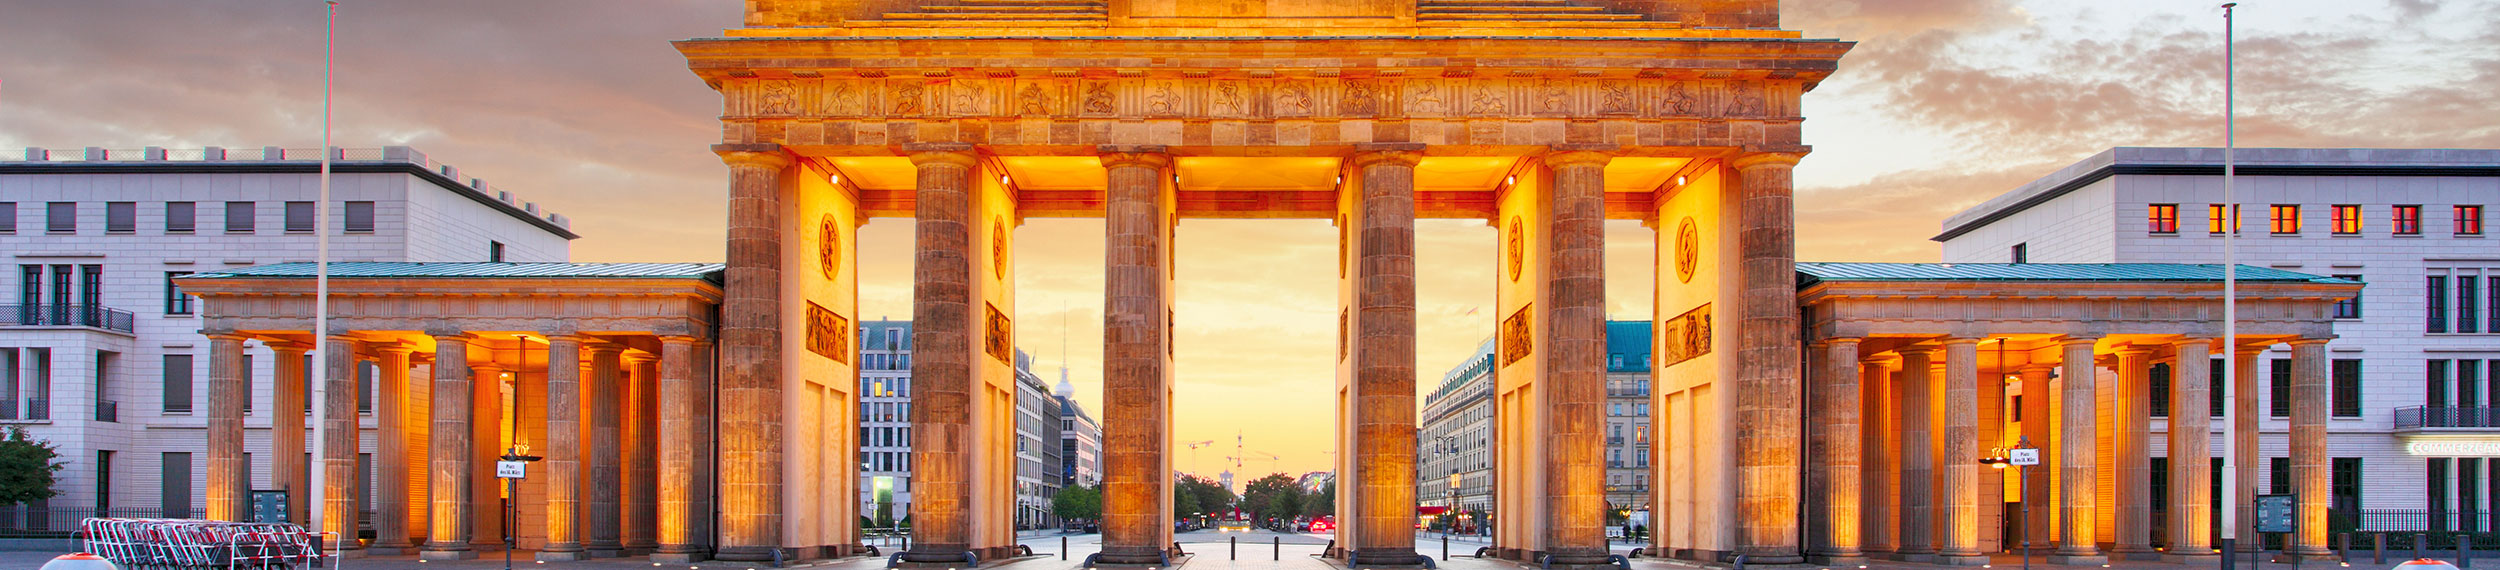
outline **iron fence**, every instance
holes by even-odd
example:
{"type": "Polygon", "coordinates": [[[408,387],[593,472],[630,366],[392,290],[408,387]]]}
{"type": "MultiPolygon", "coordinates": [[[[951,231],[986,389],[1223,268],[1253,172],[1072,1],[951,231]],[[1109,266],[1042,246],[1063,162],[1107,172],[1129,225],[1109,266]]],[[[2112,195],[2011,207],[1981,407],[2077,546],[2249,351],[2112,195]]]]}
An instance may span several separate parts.
{"type": "Polygon", "coordinates": [[[2421,406],[2395,408],[2394,426],[2398,429],[2438,428],[2500,428],[2500,407],[2421,406]]]}
{"type": "Polygon", "coordinates": [[[136,508],[48,507],[12,505],[0,507],[0,538],[57,538],[74,536],[80,528],[80,522],[88,518],[185,518],[195,515],[193,509],[176,509],[170,512],[166,509],[152,507],[136,508]]]}
{"type": "Polygon", "coordinates": [[[0,326],[81,326],[98,328],[125,333],[133,333],[135,326],[135,316],[130,311],[115,309],[98,305],[50,305],[16,304],[12,305],[0,305],[0,326]]]}

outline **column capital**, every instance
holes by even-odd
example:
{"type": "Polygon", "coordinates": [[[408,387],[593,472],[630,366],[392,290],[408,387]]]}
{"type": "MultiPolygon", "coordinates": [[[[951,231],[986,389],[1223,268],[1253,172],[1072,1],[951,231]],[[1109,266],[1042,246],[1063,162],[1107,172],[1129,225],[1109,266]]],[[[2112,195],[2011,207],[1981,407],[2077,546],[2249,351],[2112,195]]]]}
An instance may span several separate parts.
{"type": "Polygon", "coordinates": [[[591,340],[587,340],[583,342],[582,350],[596,356],[607,354],[620,353],[624,351],[625,347],[621,345],[602,341],[591,340]]]}
{"type": "Polygon", "coordinates": [[[2047,372],[2057,370],[2060,366],[2059,364],[2043,363],[2030,363],[2015,367],[2017,373],[2047,372]]]}
{"type": "Polygon", "coordinates": [[[300,353],[310,351],[313,347],[311,344],[289,340],[268,340],[263,343],[272,350],[278,352],[289,352],[300,353]]]}
{"type": "Polygon", "coordinates": [[[1375,143],[1373,144],[1357,145],[1357,151],[1352,157],[1353,165],[1358,168],[1379,164],[1413,167],[1421,161],[1424,146],[1420,143],[1375,143]]]}
{"type": "Polygon", "coordinates": [[[249,336],[229,330],[213,331],[203,329],[200,334],[212,341],[222,341],[243,342],[251,339],[249,336]]]}
{"type": "Polygon", "coordinates": [[[2147,357],[2153,353],[2153,349],[2142,345],[2128,344],[2113,351],[2113,354],[2121,358],[2143,358],[2147,357]]]}
{"type": "Polygon", "coordinates": [[[1602,167],[1614,158],[1613,154],[1604,150],[1573,148],[1587,145],[1556,145],[1553,152],[1541,157],[1542,162],[1549,167],[1580,166],[1595,166],[1602,167]]]}
{"type": "Polygon", "coordinates": [[[2285,341],[2285,343],[2297,349],[2306,346],[2310,346],[2325,345],[2335,338],[2334,336],[2328,336],[2324,337],[2304,337],[2285,341]]]}
{"type": "Polygon", "coordinates": [[[416,348],[406,343],[398,342],[371,343],[369,350],[381,354],[405,357],[416,352],[416,348]]]}
{"type": "Polygon", "coordinates": [[[786,167],[793,162],[792,158],[782,145],[774,143],[758,143],[754,144],[716,144],[711,148],[729,166],[753,166],[774,169],[786,167]]]}
{"type": "Polygon", "coordinates": [[[1799,163],[1805,154],[1801,152],[1752,152],[1739,155],[1728,161],[1729,166],[1741,170],[1762,166],[1775,166],[1792,167],[1799,163]]]}
{"type": "Polygon", "coordinates": [[[913,165],[923,167],[935,164],[944,164],[960,166],[968,169],[977,166],[978,160],[974,145],[962,143],[917,143],[903,145],[913,165]]]}
{"type": "Polygon", "coordinates": [[[2102,338],[2098,336],[2078,335],[2068,335],[2061,338],[2057,341],[2061,346],[2068,347],[2079,344],[2090,345],[2095,344],[2102,338]]]}
{"type": "Polygon", "coordinates": [[[694,335],[661,335],[657,338],[664,344],[683,344],[698,345],[707,342],[706,337],[694,335]]]}
{"type": "Polygon", "coordinates": [[[2184,338],[2171,343],[2175,350],[2186,351],[2203,350],[2207,355],[2212,353],[2215,339],[2205,338],[2184,338]]]}
{"type": "Polygon", "coordinates": [[[1161,169],[1172,165],[1172,156],[1161,151],[1160,147],[1153,147],[1153,150],[1136,150],[1144,147],[1119,147],[1133,150],[1112,150],[1113,145],[1104,145],[1097,156],[1102,166],[1107,169],[1129,167],[1140,167],[1161,169]]]}
{"type": "Polygon", "coordinates": [[[550,344],[560,341],[580,345],[587,346],[601,341],[595,337],[574,333],[549,333],[546,335],[550,344]]]}
{"type": "Polygon", "coordinates": [[[644,351],[634,350],[636,351],[628,351],[623,354],[622,358],[626,363],[636,365],[658,361],[661,357],[657,354],[644,351]]]}
{"type": "Polygon", "coordinates": [[[1937,352],[1941,351],[1941,347],[1931,346],[1909,346],[1894,349],[1893,352],[1906,356],[1914,354],[1925,356],[1932,356],[1937,352]]]}
{"type": "Polygon", "coordinates": [[[1815,344],[1829,345],[1840,344],[1846,344],[1855,345],[1865,340],[1858,337],[1831,337],[1816,341],[1815,344]]]}
{"type": "Polygon", "coordinates": [[[1986,339],[1979,337],[1947,337],[1938,341],[1942,344],[1947,346],[1961,344],[1968,344],[1975,345],[1986,339]]]}

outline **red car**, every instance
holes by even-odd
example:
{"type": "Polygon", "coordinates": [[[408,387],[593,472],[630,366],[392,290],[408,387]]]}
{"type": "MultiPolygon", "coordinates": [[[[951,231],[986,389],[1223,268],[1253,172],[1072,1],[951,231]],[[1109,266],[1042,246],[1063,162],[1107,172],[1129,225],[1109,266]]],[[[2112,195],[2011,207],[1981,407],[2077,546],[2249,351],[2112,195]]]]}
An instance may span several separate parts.
{"type": "Polygon", "coordinates": [[[1309,531],[1315,533],[1326,533],[1333,532],[1334,524],[1332,516],[1324,516],[1310,522],[1309,531]]]}

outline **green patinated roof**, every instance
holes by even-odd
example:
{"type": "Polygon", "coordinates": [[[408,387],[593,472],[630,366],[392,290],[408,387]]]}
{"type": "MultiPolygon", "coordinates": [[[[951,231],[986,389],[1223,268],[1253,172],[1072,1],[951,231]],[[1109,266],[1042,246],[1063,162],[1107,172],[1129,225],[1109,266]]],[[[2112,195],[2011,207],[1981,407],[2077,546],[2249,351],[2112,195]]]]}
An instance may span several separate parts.
{"type": "MultiPolygon", "coordinates": [[[[1799,286],[1823,281],[1844,282],[1885,281],[2071,281],[2220,282],[2223,278],[2222,264],[2200,264],[2119,263],[2114,264],[1984,263],[1854,263],[1798,262],[1799,286]]],[[[2236,276],[2238,280],[2253,282],[2340,284],[2359,284],[2352,281],[2281,270],[2239,265],[2236,276]]]]}
{"type": "MultiPolygon", "coordinates": [[[[494,262],[335,262],[329,264],[329,272],[332,278],[667,278],[702,279],[717,283],[724,265],[704,263],[516,263],[494,262]]],[[[315,263],[296,262],[263,265],[190,275],[193,279],[224,278],[310,278],[315,276],[315,263]]]]}

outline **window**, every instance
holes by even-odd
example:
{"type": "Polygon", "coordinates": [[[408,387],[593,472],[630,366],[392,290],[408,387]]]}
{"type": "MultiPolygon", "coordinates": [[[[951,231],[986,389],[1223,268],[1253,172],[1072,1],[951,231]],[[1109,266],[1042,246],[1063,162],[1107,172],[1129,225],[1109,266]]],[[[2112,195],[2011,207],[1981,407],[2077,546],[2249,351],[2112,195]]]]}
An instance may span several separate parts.
{"type": "Polygon", "coordinates": [[[2345,512],[2357,512],[2361,505],[2362,484],[2359,480],[2363,472],[2362,466],[2363,458],[2351,457],[2331,458],[2330,509],[2345,512]]]}
{"type": "Polygon", "coordinates": [[[2355,418],[2362,416],[2362,381],[2363,361],[2358,359],[2336,359],[2331,361],[2331,393],[2332,397],[2331,416],[2355,418]]]}
{"type": "Polygon", "coordinates": [[[2275,204],[2270,207],[2270,226],[2272,234],[2281,235],[2297,235],[2300,231],[2299,206],[2290,204],[2275,204]]]}
{"type": "Polygon", "coordinates": [[[2237,213],[2239,209],[2237,205],[2232,205],[2232,215],[2226,216],[2224,210],[2224,204],[2209,204],[2208,219],[2208,230],[2210,234],[2217,235],[2223,234],[2226,223],[2226,217],[2230,218],[2228,222],[2235,232],[2238,228],[2238,219],[2237,213]]]}
{"type": "Polygon", "coordinates": [[[2427,501],[2430,528],[2444,530],[2448,529],[2447,516],[2449,505],[2448,487],[2452,482],[2449,475],[2452,458],[2429,458],[2427,462],[2427,501]]]}
{"type": "Polygon", "coordinates": [[[196,204],[192,202],[168,202],[166,206],[166,232],[170,234],[187,234],[195,231],[196,221],[196,204]]]}
{"type": "Polygon", "coordinates": [[[2209,413],[2212,418],[2226,418],[2229,411],[2227,406],[2229,390],[2228,382],[2224,379],[2226,372],[2224,367],[2229,366],[2224,359],[2212,357],[2209,361],[2209,413]]]}
{"type": "Polygon", "coordinates": [[[2336,235],[2357,235],[2362,231],[2361,206],[2349,204],[2332,205],[2332,233],[2336,235]]]}
{"type": "Polygon", "coordinates": [[[169,354],[163,356],[163,413],[168,414],[188,414],[193,412],[194,362],[192,354],[169,354]]]}
{"type": "Polygon", "coordinates": [[[230,233],[242,233],[247,234],[255,232],[256,207],[254,202],[226,202],[225,207],[225,232],[230,233]]]}
{"type": "Polygon", "coordinates": [[[0,234],[12,234],[16,233],[17,217],[17,202],[0,202],[0,234]]]}
{"type": "MultiPolygon", "coordinates": [[[[2358,319],[2362,318],[2361,294],[2357,293],[2351,298],[2338,300],[2333,307],[2333,318],[2340,319],[2358,319]]],[[[2346,274],[2344,275],[2332,275],[2333,278],[2358,282],[2362,281],[2362,276],[2346,274]]]]}
{"type": "Polygon", "coordinates": [[[283,203],[284,213],[284,231],[291,233],[306,233],[314,231],[316,212],[314,203],[303,201],[290,201],[283,203]]]}
{"type": "Polygon", "coordinates": [[[2153,204],[2148,207],[2148,231],[2153,234],[2174,235],[2178,232],[2178,204],[2153,204]]]}
{"type": "Polygon", "coordinates": [[[505,245],[500,242],[496,241],[490,241],[488,261],[493,262],[504,262],[505,245]]]}
{"type": "Polygon", "coordinates": [[[2269,487],[2269,493],[2276,494],[2288,494],[2292,492],[2291,485],[2291,466],[2289,457],[2271,457],[2269,461],[2269,487]]]}
{"type": "Polygon", "coordinates": [[[374,213],[374,201],[349,201],[344,204],[344,233],[356,234],[361,233],[373,233],[375,228],[374,213]]]}
{"type": "Polygon", "coordinates": [[[2483,234],[2482,225],[2482,219],[2483,207],[2479,205],[2459,205],[2454,207],[2454,234],[2459,235],[2479,235],[2483,234]]]}
{"type": "Polygon", "coordinates": [[[2448,332],[2447,314],[2448,280],[2447,276],[2428,276],[2426,287],[2426,333],[2443,333],[2448,332]]]}
{"type": "Polygon", "coordinates": [[[2027,263],[2027,243],[2017,243],[2010,247],[2010,262],[2017,264],[2027,263]]]}
{"type": "Polygon", "coordinates": [[[107,234],[126,234],[135,232],[136,220],[136,202],[107,202],[107,234]]]}
{"type": "Polygon", "coordinates": [[[2148,468],[2150,481],[2150,509],[2154,512],[2163,512],[2167,511],[2168,496],[2169,462],[2167,457],[2151,457],[2148,468]]]}
{"type": "Polygon", "coordinates": [[[2150,416],[2155,417],[2170,417],[2172,370],[2170,363],[2154,363],[2150,368],[2148,383],[2150,416]]]}
{"type": "Polygon", "coordinates": [[[2457,315],[2455,321],[2455,331],[2461,333],[2480,333],[2481,308],[2478,304],[2480,296],[2478,289],[2478,280],[2471,276],[2459,276],[2455,279],[2458,292],[2457,301],[2457,315]]]}
{"type": "Polygon", "coordinates": [[[112,507],[111,492],[113,485],[112,467],[115,452],[108,450],[98,450],[96,459],[94,505],[95,509],[100,512],[108,510],[112,507]]]}
{"type": "Polygon", "coordinates": [[[2451,361],[2442,359],[2426,360],[2425,381],[2425,407],[2430,408],[2444,408],[2449,406],[2449,374],[2451,361]]]}
{"type": "Polygon", "coordinates": [[[191,299],[182,291],[176,278],[193,273],[186,271],[166,272],[165,296],[165,315],[187,315],[192,314],[191,299]]]}
{"type": "Polygon", "coordinates": [[[2392,207],[2391,214],[2391,221],[2392,235],[2420,235],[2420,225],[2421,205],[2397,205],[2392,207]]]}
{"type": "Polygon", "coordinates": [[[46,227],[48,233],[74,233],[76,229],[76,222],[77,204],[73,202],[52,202],[47,204],[47,223],[46,227]]]}
{"type": "Polygon", "coordinates": [[[2484,329],[2493,332],[2500,332],[2500,276],[2487,276],[2485,289],[2487,310],[2485,317],[2487,321],[2484,329]]]}
{"type": "Polygon", "coordinates": [[[2285,418],[2290,416],[2291,406],[2292,360],[2279,358],[2270,360],[2270,412],[2272,417],[2285,418]]]}
{"type": "Polygon", "coordinates": [[[187,518],[191,517],[192,454],[187,452],[167,452],[161,454],[160,504],[165,510],[165,516],[171,518],[187,518]]]}

